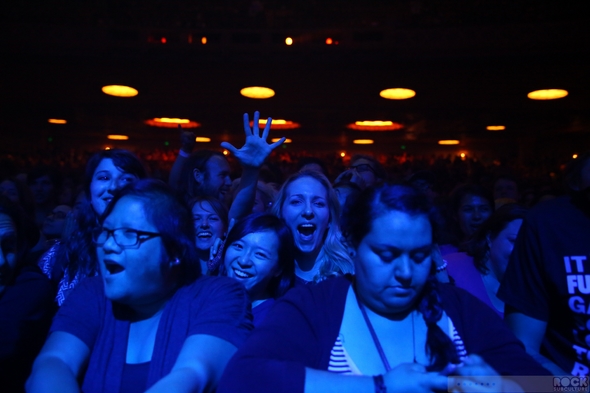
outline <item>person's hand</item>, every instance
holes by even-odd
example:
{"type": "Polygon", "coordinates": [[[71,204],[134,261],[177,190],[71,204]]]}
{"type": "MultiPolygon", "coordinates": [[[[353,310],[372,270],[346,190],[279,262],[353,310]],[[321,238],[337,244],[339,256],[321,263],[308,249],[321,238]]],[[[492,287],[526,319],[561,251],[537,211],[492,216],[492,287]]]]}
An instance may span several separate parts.
{"type": "Polygon", "coordinates": [[[365,181],[361,176],[355,168],[349,168],[343,172],[338,176],[334,182],[334,184],[341,182],[347,182],[356,184],[363,191],[366,187],[365,181]]]}
{"type": "Polygon", "coordinates": [[[251,128],[248,114],[246,112],[243,117],[244,123],[244,129],[246,137],[245,144],[239,149],[227,142],[222,142],[221,146],[233,153],[243,166],[250,167],[259,168],[274,149],[281,145],[286,140],[285,136],[275,143],[269,144],[266,141],[271,127],[272,119],[269,117],[261,136],[259,130],[259,111],[254,112],[253,126],[251,128]]]}
{"type": "Polygon", "coordinates": [[[447,391],[448,382],[447,377],[436,372],[427,372],[425,367],[417,363],[402,363],[394,368],[383,376],[385,385],[388,393],[395,392],[414,392],[418,393],[422,392],[447,391]]]}
{"type": "Polygon", "coordinates": [[[179,126],[180,134],[181,150],[187,154],[191,154],[193,150],[196,143],[196,136],[194,132],[193,131],[189,131],[182,129],[180,125],[179,126]]]}
{"type": "MultiPolygon", "coordinates": [[[[501,377],[491,366],[486,363],[484,359],[477,355],[472,354],[463,359],[463,364],[456,368],[450,378],[449,384],[452,388],[452,392],[486,392],[490,393],[495,392],[503,392],[506,384],[514,383],[501,377]]],[[[518,385],[510,387],[510,391],[519,391],[518,385]]]]}

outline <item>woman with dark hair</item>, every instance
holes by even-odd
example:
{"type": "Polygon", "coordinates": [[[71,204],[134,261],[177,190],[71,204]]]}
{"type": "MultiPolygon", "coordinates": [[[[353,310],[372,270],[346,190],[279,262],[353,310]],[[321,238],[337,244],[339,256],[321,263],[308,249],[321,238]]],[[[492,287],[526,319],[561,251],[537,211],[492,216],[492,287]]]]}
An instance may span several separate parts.
{"type": "Polygon", "coordinates": [[[200,196],[192,199],[189,204],[192,214],[195,231],[195,241],[201,268],[202,274],[217,274],[217,266],[210,265],[210,251],[216,240],[224,238],[228,228],[228,212],[227,208],[219,199],[209,196],[200,196]]]}
{"type": "Polygon", "coordinates": [[[100,276],[85,278],[68,298],[55,317],[47,340],[35,362],[27,386],[28,392],[65,391],[78,391],[81,380],[83,392],[200,392],[213,390],[227,362],[247,336],[251,327],[247,296],[242,286],[229,278],[200,276],[194,240],[194,227],[187,207],[165,183],[155,180],[143,180],[123,188],[107,207],[93,235],[100,268],[100,276]]]}
{"type": "Polygon", "coordinates": [[[445,255],[445,259],[448,263],[448,273],[452,278],[457,286],[466,290],[488,305],[503,318],[504,303],[497,298],[496,294],[505,272],[520,228],[526,213],[526,209],[520,205],[512,203],[501,206],[478,231],[472,240],[467,246],[467,253],[463,252],[453,253],[445,255]]]}
{"type": "Polygon", "coordinates": [[[27,235],[27,227],[35,225],[19,207],[3,196],[0,196],[0,377],[3,391],[18,392],[23,390],[24,382],[29,373],[34,358],[43,344],[43,339],[47,333],[55,307],[52,301],[55,292],[54,285],[42,274],[37,266],[26,265],[26,255],[30,248],[30,242],[27,235]]]}
{"type": "Polygon", "coordinates": [[[451,237],[448,245],[444,240],[441,249],[443,256],[447,254],[459,251],[463,251],[469,241],[481,226],[487,221],[494,211],[494,202],[491,193],[479,185],[471,184],[467,184],[458,187],[452,192],[450,202],[448,214],[448,227],[446,232],[450,233],[451,237]]]}
{"type": "Polygon", "coordinates": [[[475,384],[496,383],[491,391],[518,391],[519,387],[498,375],[525,375],[548,374],[524,350],[522,345],[495,314],[467,292],[449,285],[438,283],[434,276],[436,269],[430,255],[435,244],[433,211],[427,197],[415,188],[398,185],[387,185],[364,191],[350,210],[344,228],[354,259],[356,276],[330,278],[315,285],[295,288],[278,301],[262,323],[228,364],[218,392],[245,392],[254,387],[257,392],[417,392],[446,391],[450,383],[457,391],[470,390],[475,384]]]}
{"type": "Polygon", "coordinates": [[[223,267],[222,273],[239,281],[245,286],[251,300],[255,326],[259,325],[276,299],[284,295],[294,284],[295,280],[293,250],[293,240],[291,232],[283,220],[268,214],[253,214],[235,224],[229,233],[225,242],[226,246],[222,252],[223,267]]]}
{"type": "Polygon", "coordinates": [[[320,281],[330,275],[352,273],[354,269],[353,264],[342,241],[342,235],[340,231],[340,208],[338,198],[327,178],[317,171],[309,170],[296,173],[287,179],[278,193],[271,211],[274,215],[283,219],[291,230],[295,246],[295,272],[300,282],[320,281]]]}
{"type": "Polygon", "coordinates": [[[117,191],[126,185],[146,177],[145,168],[138,158],[130,152],[122,149],[111,149],[96,153],[89,161],[86,167],[84,182],[84,193],[85,197],[74,217],[75,227],[70,237],[52,247],[40,258],[39,265],[44,273],[53,281],[59,283],[56,301],[60,306],[67,295],[78,283],[82,277],[96,275],[98,271],[95,246],[92,240],[92,234],[98,224],[98,219],[114,197],[117,191]]]}

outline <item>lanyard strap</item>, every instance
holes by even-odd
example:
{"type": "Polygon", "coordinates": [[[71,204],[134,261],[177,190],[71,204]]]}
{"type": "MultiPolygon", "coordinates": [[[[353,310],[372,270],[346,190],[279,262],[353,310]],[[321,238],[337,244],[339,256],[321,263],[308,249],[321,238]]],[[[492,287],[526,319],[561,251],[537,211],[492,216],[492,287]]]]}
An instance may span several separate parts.
{"type": "Polygon", "coordinates": [[[387,359],[383,349],[379,340],[375,332],[371,322],[366,312],[364,305],[360,301],[357,294],[355,294],[356,299],[365,321],[373,340],[382,362],[387,372],[391,371],[391,367],[387,359]]]}

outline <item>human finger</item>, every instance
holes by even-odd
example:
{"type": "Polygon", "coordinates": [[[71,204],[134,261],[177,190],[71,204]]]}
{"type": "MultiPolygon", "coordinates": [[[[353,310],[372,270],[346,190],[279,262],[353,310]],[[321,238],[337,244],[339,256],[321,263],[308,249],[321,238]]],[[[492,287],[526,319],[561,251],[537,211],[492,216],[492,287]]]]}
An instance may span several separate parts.
{"type": "Polygon", "coordinates": [[[233,154],[235,155],[238,151],[239,150],[230,143],[228,142],[223,141],[225,142],[221,142],[220,146],[228,150],[233,154]]]}
{"type": "Polygon", "coordinates": [[[248,136],[252,134],[252,130],[250,126],[249,114],[248,113],[244,113],[243,115],[244,131],[246,136],[248,136]]]}
{"type": "Polygon", "coordinates": [[[282,137],[279,141],[275,142],[270,145],[270,148],[274,150],[277,147],[283,144],[286,139],[286,137],[282,137]]]}
{"type": "Polygon", "coordinates": [[[273,119],[269,117],[267,120],[263,133],[262,137],[265,141],[268,138],[269,132],[271,128],[272,120],[273,119]]]}
{"type": "Polygon", "coordinates": [[[259,134],[259,117],[260,115],[258,111],[255,111],[254,114],[252,131],[252,135],[254,135],[258,136],[259,134]]]}

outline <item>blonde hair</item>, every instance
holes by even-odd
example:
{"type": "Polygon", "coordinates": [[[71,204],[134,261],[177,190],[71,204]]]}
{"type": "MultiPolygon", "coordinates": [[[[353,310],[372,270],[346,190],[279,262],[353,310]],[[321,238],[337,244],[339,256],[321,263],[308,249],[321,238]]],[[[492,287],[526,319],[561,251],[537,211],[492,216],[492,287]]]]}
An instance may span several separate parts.
{"type": "Polygon", "coordinates": [[[283,219],[281,211],[286,198],[286,190],[290,184],[299,179],[308,177],[317,180],[326,189],[328,197],[327,199],[330,215],[328,228],[320,251],[314,264],[319,266],[318,275],[314,277],[314,281],[320,281],[329,276],[354,273],[354,265],[343,242],[343,237],[341,233],[339,220],[340,216],[340,208],[337,196],[332,187],[328,179],[322,174],[316,171],[304,170],[289,177],[282,186],[277,195],[270,213],[283,219]]]}

